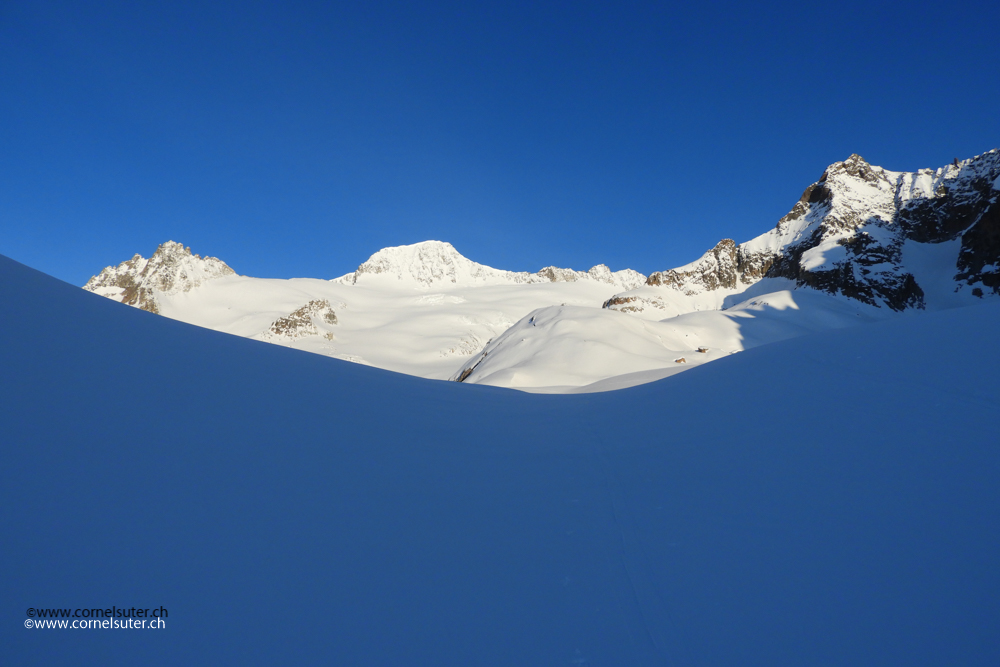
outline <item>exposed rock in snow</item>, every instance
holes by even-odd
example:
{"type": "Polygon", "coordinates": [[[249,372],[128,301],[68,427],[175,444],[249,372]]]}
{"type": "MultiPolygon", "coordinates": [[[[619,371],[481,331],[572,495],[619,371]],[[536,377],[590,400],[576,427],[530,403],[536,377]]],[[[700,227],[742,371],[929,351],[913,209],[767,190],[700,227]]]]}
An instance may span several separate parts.
{"type": "Polygon", "coordinates": [[[191,250],[178,243],[168,241],[159,246],[148,261],[136,253],[133,258],[114,267],[108,267],[87,282],[84,289],[151,312],[159,313],[158,295],[170,295],[189,291],[210,280],[221,277],[235,275],[235,271],[217,258],[192,255],[191,250]]]}
{"type": "Polygon", "coordinates": [[[739,277],[736,243],[730,239],[723,239],[711,250],[706,253],[697,261],[685,266],[663,272],[655,272],[648,277],[646,284],[653,286],[662,285],[692,293],[703,290],[713,290],[721,288],[736,288],[739,277]]]}
{"type": "Polygon", "coordinates": [[[627,289],[633,289],[645,283],[646,276],[634,270],[628,269],[612,272],[605,264],[600,264],[591,268],[587,273],[591,279],[611,285],[622,285],[627,289]]]}
{"type": "Polygon", "coordinates": [[[260,336],[261,340],[271,342],[288,341],[308,336],[317,336],[325,329],[324,337],[332,341],[335,337],[329,327],[338,323],[337,317],[329,301],[324,299],[313,300],[286,316],[275,320],[268,329],[260,336]]]}

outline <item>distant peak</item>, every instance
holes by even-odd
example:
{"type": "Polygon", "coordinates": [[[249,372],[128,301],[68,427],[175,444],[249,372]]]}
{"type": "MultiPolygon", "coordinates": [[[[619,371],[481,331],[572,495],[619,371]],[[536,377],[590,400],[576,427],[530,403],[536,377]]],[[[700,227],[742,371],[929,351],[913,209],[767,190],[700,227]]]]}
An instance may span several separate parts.
{"type": "Polygon", "coordinates": [[[178,253],[191,254],[190,247],[183,246],[183,244],[169,240],[157,246],[156,252],[163,252],[178,253]]]}
{"type": "Polygon", "coordinates": [[[368,260],[361,264],[353,275],[354,283],[364,276],[379,275],[422,286],[426,286],[436,283],[449,283],[474,282],[508,273],[478,264],[461,255],[450,243],[436,240],[429,240],[413,244],[383,248],[372,255],[368,260]]]}
{"type": "Polygon", "coordinates": [[[148,261],[137,254],[131,259],[116,266],[106,267],[101,273],[91,278],[83,288],[131,305],[153,312],[160,312],[156,297],[157,292],[169,294],[189,291],[209,280],[236,274],[226,263],[216,258],[193,255],[190,248],[171,240],[159,245],[148,261]]]}
{"type": "Polygon", "coordinates": [[[643,283],[645,276],[629,269],[612,273],[605,265],[599,265],[586,272],[549,266],[535,273],[515,272],[493,268],[473,261],[465,257],[448,242],[429,240],[420,243],[384,248],[375,253],[354,272],[335,280],[347,284],[356,284],[373,280],[400,283],[422,289],[435,285],[465,285],[512,284],[546,282],[571,282],[581,279],[590,279],[621,286],[630,289],[643,283]]]}
{"type": "Polygon", "coordinates": [[[825,182],[829,176],[840,174],[846,174],[852,177],[860,179],[867,182],[875,182],[884,171],[879,167],[874,167],[861,156],[857,153],[853,153],[844,161],[835,163],[829,167],[824,173],[820,182],[825,182]]]}
{"type": "Polygon", "coordinates": [[[450,243],[436,240],[429,240],[411,244],[383,248],[372,255],[369,261],[374,258],[382,256],[395,256],[399,257],[408,256],[412,256],[426,258],[433,257],[437,254],[457,255],[462,256],[450,243]]]}
{"type": "MultiPolygon", "coordinates": [[[[177,259],[185,257],[193,257],[198,259],[202,259],[200,255],[193,254],[190,247],[185,246],[180,243],[168,240],[157,247],[151,258],[163,258],[167,257],[177,259]]],[[[205,259],[214,259],[206,257],[205,259]]]]}

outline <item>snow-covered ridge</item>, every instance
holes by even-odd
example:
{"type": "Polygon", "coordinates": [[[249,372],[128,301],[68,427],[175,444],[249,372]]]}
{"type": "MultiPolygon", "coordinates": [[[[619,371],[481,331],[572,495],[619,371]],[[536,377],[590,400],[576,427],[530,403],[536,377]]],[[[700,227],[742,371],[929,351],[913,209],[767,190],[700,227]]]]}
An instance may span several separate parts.
{"type": "MultiPolygon", "coordinates": [[[[961,240],[955,256],[950,261],[955,290],[981,296],[1000,293],[1000,274],[992,269],[1000,260],[1000,193],[994,186],[1000,176],[1000,150],[994,149],[981,155],[933,170],[924,168],[916,172],[895,172],[870,164],[856,154],[827,168],[819,181],[809,186],[789,213],[771,230],[740,245],[726,238],[694,263],[649,275],[647,286],[665,288],[693,296],[710,292],[739,291],[765,278],[786,278],[809,287],[895,310],[926,307],[925,290],[935,286],[920,284],[914,272],[921,267],[908,266],[903,259],[906,246],[916,244],[938,244],[961,240]]],[[[655,292],[639,290],[632,294],[617,295],[607,307],[639,309],[643,303],[655,301],[655,292]]]]}
{"type": "Polygon", "coordinates": [[[456,285],[460,286],[526,284],[545,282],[570,282],[578,280],[594,280],[629,290],[644,283],[646,276],[631,269],[613,272],[605,265],[597,265],[586,272],[547,266],[536,273],[518,272],[497,269],[477,263],[461,255],[450,243],[432,240],[409,245],[384,248],[374,254],[355,271],[335,280],[344,284],[385,284],[394,282],[423,289],[438,285],[456,285]]]}

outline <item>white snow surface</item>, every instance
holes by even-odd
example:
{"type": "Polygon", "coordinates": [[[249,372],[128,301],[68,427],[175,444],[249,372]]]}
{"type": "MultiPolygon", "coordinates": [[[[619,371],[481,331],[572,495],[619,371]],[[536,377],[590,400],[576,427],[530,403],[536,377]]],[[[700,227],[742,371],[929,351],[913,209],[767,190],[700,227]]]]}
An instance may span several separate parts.
{"type": "MultiPolygon", "coordinates": [[[[219,260],[188,255],[173,262],[185,268],[183,275],[199,278],[168,289],[153,289],[159,313],[174,319],[228,333],[266,341],[324,355],[433,379],[446,379],[490,341],[534,309],[555,304],[598,307],[615,293],[642,285],[646,276],[631,270],[613,271],[601,264],[586,272],[548,267],[536,273],[501,271],[463,258],[451,244],[432,240],[416,244],[382,249],[349,274],[333,280],[309,279],[263,279],[220,273],[212,263],[219,260]],[[313,316],[292,334],[274,335],[273,324],[316,301],[327,302],[335,319],[313,316]]],[[[120,298],[120,288],[104,289],[102,284],[130,269],[140,274],[149,261],[138,256],[118,267],[109,267],[86,288],[112,298],[120,298]]],[[[182,245],[171,242],[161,246],[173,252],[182,245]]]]}
{"type": "Polygon", "coordinates": [[[750,348],[814,332],[861,325],[893,317],[889,311],[844,298],[806,289],[786,289],[754,296],[727,309],[689,312],[659,321],[642,319],[612,310],[564,306],[537,309],[500,336],[451,378],[469,382],[547,392],[596,391],[629,386],[659,379],[750,348]]]}
{"type": "Polygon", "coordinates": [[[630,269],[614,272],[604,265],[596,266],[585,272],[548,266],[536,273],[499,270],[471,261],[459,253],[450,243],[438,241],[427,241],[416,244],[385,248],[375,253],[354,272],[334,280],[338,283],[396,287],[401,285],[426,290],[442,286],[456,286],[469,287],[485,285],[504,285],[549,282],[574,282],[578,280],[593,280],[623,289],[631,289],[645,283],[645,276],[630,269]]]}
{"type": "MultiPolygon", "coordinates": [[[[497,270],[465,259],[450,244],[433,241],[378,251],[355,272],[338,279],[261,279],[237,275],[218,259],[189,256],[173,259],[172,281],[152,272],[143,284],[166,286],[153,291],[160,314],[191,324],[340,359],[432,379],[446,379],[547,392],[593,391],[651,381],[755,346],[830,328],[842,328],[899,315],[839,296],[803,289],[784,279],[767,279],[730,289],[707,290],[695,285],[677,289],[643,285],[643,275],[629,271],[612,272],[602,265],[585,272],[549,267],[535,274],[497,270]],[[312,304],[323,304],[321,313],[315,306],[295,330],[276,334],[275,326],[312,304]],[[600,307],[613,296],[629,300],[610,309],[600,307]]],[[[912,242],[905,249],[918,277],[940,287],[928,294],[931,307],[952,307],[970,304],[975,297],[949,292],[948,266],[954,266],[958,242],[925,246],[912,242]]],[[[87,287],[97,293],[118,299],[118,291],[101,287],[102,281],[120,274],[125,264],[107,269],[87,287]]],[[[128,263],[140,272],[153,262],[137,256],[128,263]]],[[[714,259],[709,254],[678,272],[714,259]]],[[[176,254],[181,244],[163,244],[176,254]]]]}
{"type": "MultiPolygon", "coordinates": [[[[1,595],[13,612],[0,629],[4,664],[487,665],[996,665],[999,658],[1000,453],[995,437],[1000,405],[1000,302],[989,302],[806,335],[753,349],[660,381],[612,392],[551,396],[420,379],[218,333],[120,306],[0,257],[0,471],[1,595]],[[106,608],[169,608],[166,628],[155,632],[25,629],[24,608],[106,608]]],[[[766,324],[772,314],[809,312],[808,300],[779,292],[766,305],[745,305],[745,321],[766,324]]],[[[646,321],[606,311],[598,322],[629,322],[619,330],[641,337],[646,321]]],[[[559,305],[571,324],[585,308],[559,305]]],[[[560,326],[541,310],[538,326],[560,326]]]]}

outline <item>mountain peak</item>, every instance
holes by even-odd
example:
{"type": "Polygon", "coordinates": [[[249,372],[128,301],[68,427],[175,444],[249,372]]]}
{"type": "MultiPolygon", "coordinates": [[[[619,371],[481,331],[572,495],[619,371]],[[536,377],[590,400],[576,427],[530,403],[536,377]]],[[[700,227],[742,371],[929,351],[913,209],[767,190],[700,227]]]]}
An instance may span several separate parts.
{"type": "Polygon", "coordinates": [[[948,268],[956,283],[952,291],[967,289],[974,296],[1000,292],[1000,198],[1000,154],[995,150],[935,170],[923,169],[916,172],[893,172],[870,164],[857,154],[829,166],[819,181],[808,187],[790,212],[771,231],[738,246],[726,239],[691,265],[652,274],[647,284],[691,292],[748,286],[763,278],[785,278],[822,291],[842,294],[871,305],[884,305],[895,310],[925,307],[925,293],[908,262],[904,261],[904,249],[910,244],[941,244],[956,241],[948,268]]]}
{"type": "Polygon", "coordinates": [[[171,240],[161,244],[148,260],[136,253],[131,259],[118,265],[107,267],[87,282],[84,289],[154,313],[159,312],[156,293],[172,294],[188,291],[211,279],[237,274],[225,262],[213,257],[202,257],[191,252],[190,248],[171,240]]]}
{"type": "Polygon", "coordinates": [[[169,240],[158,246],[153,255],[153,257],[159,256],[162,257],[174,257],[193,256],[190,247],[186,247],[182,244],[169,240]]]}
{"type": "Polygon", "coordinates": [[[375,253],[354,272],[335,280],[347,284],[372,283],[399,283],[423,290],[435,285],[487,285],[556,282],[572,282],[578,280],[594,280],[630,289],[643,283],[646,276],[630,269],[614,272],[603,265],[597,265],[587,272],[548,266],[535,273],[501,270],[477,263],[465,257],[448,242],[429,240],[420,243],[384,248],[375,253]]]}
{"type": "Polygon", "coordinates": [[[375,253],[352,274],[350,282],[356,284],[360,281],[383,280],[387,279],[412,284],[418,287],[427,287],[433,284],[446,283],[456,284],[469,282],[476,283],[498,280],[507,282],[513,274],[476,263],[463,256],[450,243],[434,240],[429,240],[413,244],[383,248],[375,253]]]}

